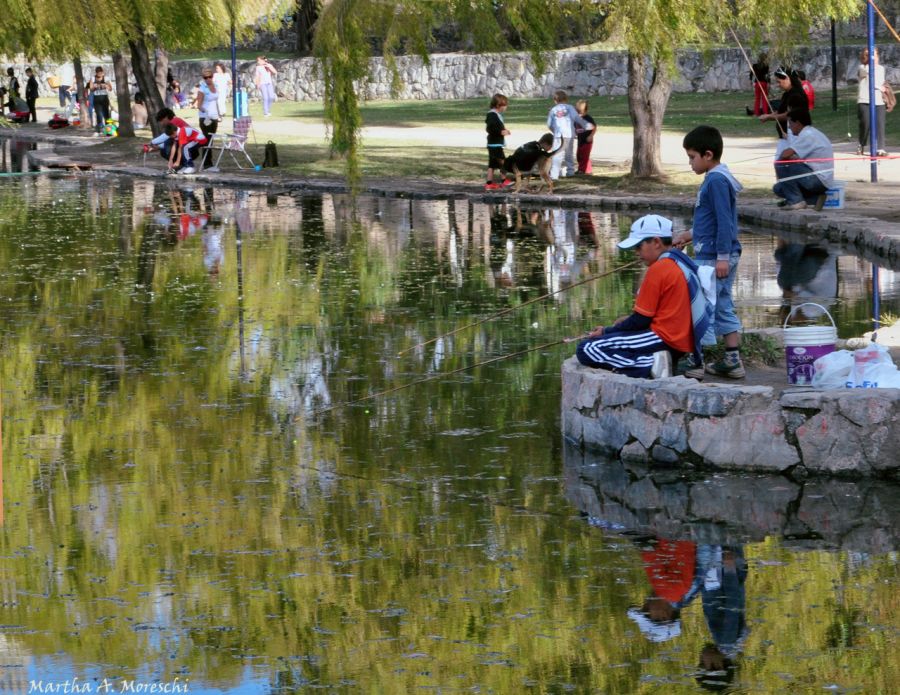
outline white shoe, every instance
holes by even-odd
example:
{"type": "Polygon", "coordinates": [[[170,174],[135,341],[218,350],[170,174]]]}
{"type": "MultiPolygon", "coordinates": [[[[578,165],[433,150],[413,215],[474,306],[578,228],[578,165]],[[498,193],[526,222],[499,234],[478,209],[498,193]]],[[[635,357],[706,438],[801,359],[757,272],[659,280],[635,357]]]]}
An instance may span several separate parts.
{"type": "Polygon", "coordinates": [[[653,364],[651,370],[651,378],[656,379],[666,378],[672,376],[672,360],[670,352],[667,349],[653,353],[653,364]]]}
{"type": "Polygon", "coordinates": [[[784,209],[789,210],[800,210],[805,209],[809,206],[806,202],[801,200],[801,201],[791,204],[784,205],[784,209]]]}
{"type": "Polygon", "coordinates": [[[191,174],[195,173],[195,171],[194,167],[186,167],[181,170],[182,175],[183,174],[191,174]]]}
{"type": "Polygon", "coordinates": [[[213,167],[209,167],[205,170],[209,173],[216,173],[220,172],[220,168],[216,166],[211,166],[213,167]]]}

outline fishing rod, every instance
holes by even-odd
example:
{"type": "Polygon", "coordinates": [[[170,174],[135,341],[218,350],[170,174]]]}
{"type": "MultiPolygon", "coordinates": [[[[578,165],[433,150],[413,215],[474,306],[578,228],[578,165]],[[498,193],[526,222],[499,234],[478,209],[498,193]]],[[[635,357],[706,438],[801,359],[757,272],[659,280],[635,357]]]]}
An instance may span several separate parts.
{"type": "MultiPolygon", "coordinates": [[[[737,45],[745,60],[750,68],[751,74],[755,74],[751,60],[745,51],[732,26],[729,29],[737,45]]],[[[770,113],[774,113],[767,93],[760,91],[766,103],[768,109],[770,113]]],[[[782,137],[786,137],[786,133],[780,121],[776,117],[775,122],[777,127],[782,137]]]]}
{"type": "Polygon", "coordinates": [[[602,278],[626,268],[637,265],[640,261],[635,260],[613,269],[577,282],[555,291],[550,292],[513,307],[509,307],[487,317],[448,332],[400,351],[396,356],[400,357],[413,350],[432,344],[441,339],[490,321],[532,304],[586,283],[602,278]]]}
{"type": "MultiPolygon", "coordinates": [[[[383,396],[398,392],[414,386],[457,374],[507,359],[556,346],[573,342],[582,339],[589,334],[565,338],[493,358],[447,372],[440,372],[427,377],[350,401],[345,402],[314,411],[311,415],[316,416],[335,409],[354,405],[383,396]]],[[[295,420],[302,416],[297,415],[295,420]]]]}

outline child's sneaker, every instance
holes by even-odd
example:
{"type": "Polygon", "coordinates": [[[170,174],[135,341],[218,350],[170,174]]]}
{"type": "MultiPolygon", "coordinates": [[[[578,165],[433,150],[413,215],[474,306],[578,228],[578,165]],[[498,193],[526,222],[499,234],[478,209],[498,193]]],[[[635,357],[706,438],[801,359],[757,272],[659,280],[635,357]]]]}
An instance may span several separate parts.
{"type": "Polygon", "coordinates": [[[507,179],[502,180],[504,181],[500,184],[500,187],[505,188],[507,188],[514,185],[514,182],[507,178],[507,179]]]}
{"type": "Polygon", "coordinates": [[[492,181],[491,182],[487,182],[484,186],[485,190],[496,190],[500,188],[500,185],[492,181]]]}
{"type": "Polygon", "coordinates": [[[680,360],[678,364],[677,374],[690,378],[698,380],[703,380],[705,373],[703,364],[697,362],[692,353],[688,353],[685,357],[680,360]]]}
{"type": "Polygon", "coordinates": [[[656,379],[666,378],[672,376],[672,360],[671,353],[667,350],[663,350],[653,353],[653,362],[651,370],[651,378],[656,379]]]}
{"type": "Polygon", "coordinates": [[[706,365],[706,372],[710,374],[733,379],[745,378],[745,371],[739,356],[735,362],[727,357],[714,363],[706,365]]]}

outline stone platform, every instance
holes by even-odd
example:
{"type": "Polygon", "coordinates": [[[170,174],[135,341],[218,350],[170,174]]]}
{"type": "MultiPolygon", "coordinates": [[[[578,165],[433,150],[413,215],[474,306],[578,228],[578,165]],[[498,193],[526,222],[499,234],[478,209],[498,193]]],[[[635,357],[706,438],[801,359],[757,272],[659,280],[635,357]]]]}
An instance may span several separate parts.
{"type": "Polygon", "coordinates": [[[834,475],[896,476],[900,471],[900,389],[855,389],[821,390],[805,387],[776,388],[771,386],[705,383],[679,376],[657,380],[637,379],[581,366],[573,356],[562,366],[562,426],[565,437],[577,446],[615,456],[624,461],[703,465],[714,468],[774,472],[796,471],[834,475]]]}

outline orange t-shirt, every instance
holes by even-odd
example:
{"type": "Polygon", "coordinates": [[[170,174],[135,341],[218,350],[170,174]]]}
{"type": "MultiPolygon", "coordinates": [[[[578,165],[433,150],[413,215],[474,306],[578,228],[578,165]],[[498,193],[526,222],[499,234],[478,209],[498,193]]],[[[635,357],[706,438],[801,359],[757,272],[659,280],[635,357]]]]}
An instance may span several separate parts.
{"type": "Polygon", "coordinates": [[[696,544],[690,541],[675,541],[659,539],[654,549],[641,553],[646,573],[656,595],[674,604],[682,600],[691,588],[693,582],[695,567],[696,544]]]}
{"type": "Polygon", "coordinates": [[[658,335],[666,344],[679,351],[688,353],[693,351],[693,326],[689,293],[686,279],[675,261],[669,258],[662,258],[650,265],[637,295],[634,311],[651,319],[650,329],[658,335]]]}

